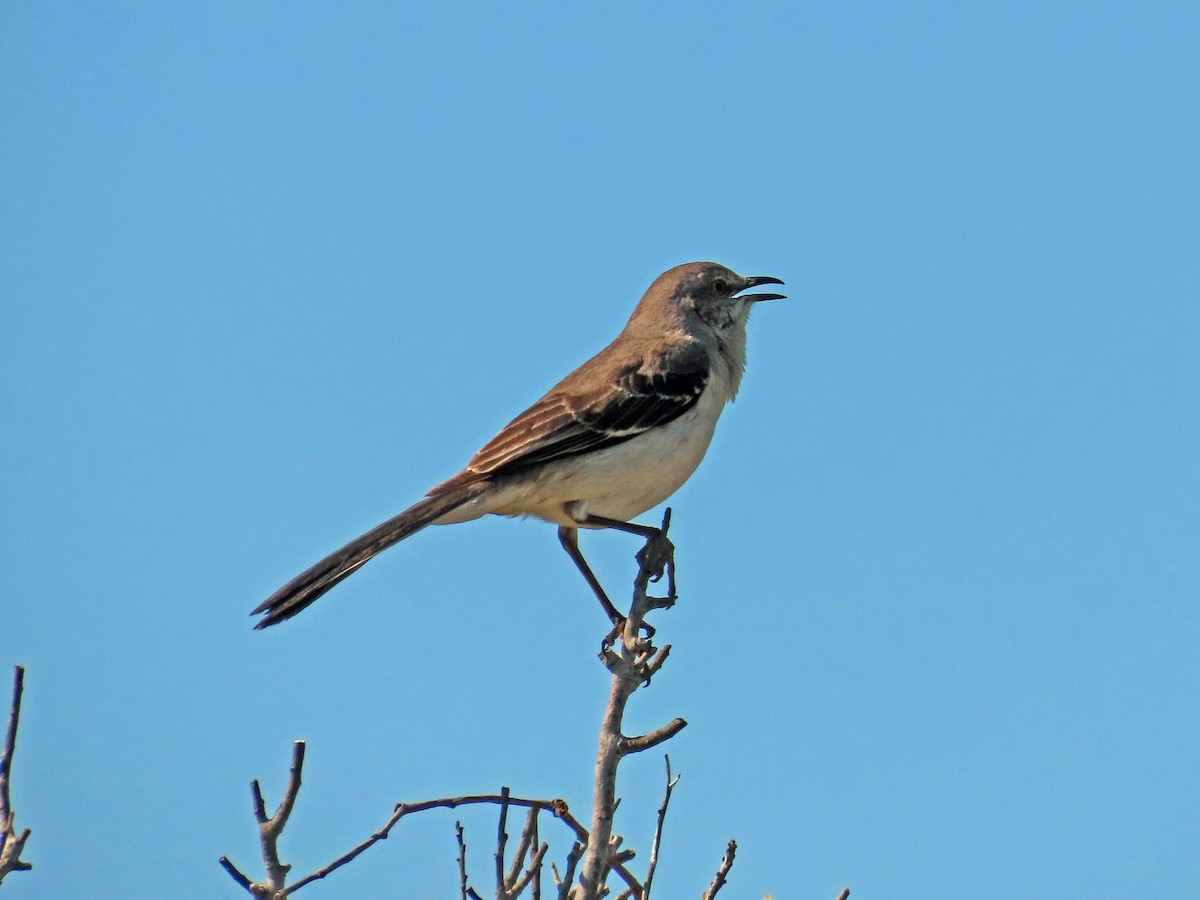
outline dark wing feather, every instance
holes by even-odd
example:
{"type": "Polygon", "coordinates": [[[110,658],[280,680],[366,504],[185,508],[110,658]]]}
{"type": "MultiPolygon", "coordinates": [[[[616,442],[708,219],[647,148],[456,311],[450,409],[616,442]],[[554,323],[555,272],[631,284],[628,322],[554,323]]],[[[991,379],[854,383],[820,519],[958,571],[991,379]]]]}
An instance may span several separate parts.
{"type": "Polygon", "coordinates": [[[475,455],[465,471],[474,475],[506,474],[557,459],[613,446],[678,417],[696,405],[709,379],[708,356],[698,347],[686,346],[671,353],[640,358],[614,371],[611,379],[589,391],[573,390],[570,378],[517,417],[475,455]]]}

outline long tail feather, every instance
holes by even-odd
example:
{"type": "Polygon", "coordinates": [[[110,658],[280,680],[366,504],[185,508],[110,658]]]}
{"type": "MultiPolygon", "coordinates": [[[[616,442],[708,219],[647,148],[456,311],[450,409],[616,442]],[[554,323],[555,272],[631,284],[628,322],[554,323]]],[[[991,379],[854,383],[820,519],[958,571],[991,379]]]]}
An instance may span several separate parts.
{"type": "Polygon", "coordinates": [[[294,578],[254,609],[251,615],[264,615],[254,628],[262,629],[295,616],[377,554],[422,529],[440,517],[477,496],[485,486],[479,483],[453,487],[448,484],[435,489],[430,495],[398,515],[377,526],[315,564],[294,578]]]}

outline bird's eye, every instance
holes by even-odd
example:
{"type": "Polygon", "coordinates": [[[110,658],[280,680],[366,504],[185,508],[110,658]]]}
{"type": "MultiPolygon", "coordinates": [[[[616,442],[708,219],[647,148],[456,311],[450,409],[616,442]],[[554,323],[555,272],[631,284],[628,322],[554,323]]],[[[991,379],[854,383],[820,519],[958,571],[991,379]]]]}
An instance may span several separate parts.
{"type": "Polygon", "coordinates": [[[713,283],[713,288],[716,293],[721,294],[727,293],[729,289],[729,285],[727,281],[721,278],[717,278],[713,283]]]}

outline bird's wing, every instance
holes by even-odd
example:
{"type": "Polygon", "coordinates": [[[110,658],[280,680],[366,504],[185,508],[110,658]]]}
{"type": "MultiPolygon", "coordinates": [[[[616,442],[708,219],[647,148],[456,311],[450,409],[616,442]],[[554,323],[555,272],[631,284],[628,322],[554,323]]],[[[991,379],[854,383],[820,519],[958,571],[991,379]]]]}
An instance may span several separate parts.
{"type": "Polygon", "coordinates": [[[507,474],[553,460],[601,449],[627,440],[654,427],[670,422],[696,405],[708,382],[710,373],[707,354],[697,346],[687,345],[667,351],[652,352],[614,370],[611,377],[602,381],[574,385],[571,376],[506,426],[473,457],[463,474],[480,475],[507,474]]]}

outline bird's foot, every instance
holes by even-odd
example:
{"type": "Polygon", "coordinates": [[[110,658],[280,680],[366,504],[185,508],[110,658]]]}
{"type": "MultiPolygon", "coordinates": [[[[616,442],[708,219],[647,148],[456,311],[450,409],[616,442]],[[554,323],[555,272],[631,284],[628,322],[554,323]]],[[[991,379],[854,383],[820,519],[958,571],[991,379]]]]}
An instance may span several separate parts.
{"type": "Polygon", "coordinates": [[[667,598],[658,598],[673,604],[677,597],[675,579],[674,546],[667,536],[666,530],[660,530],[647,540],[646,545],[634,556],[641,570],[648,575],[650,583],[658,583],[665,574],[667,576],[668,594],[667,598]]]}
{"type": "MultiPolygon", "coordinates": [[[[617,641],[623,638],[628,619],[624,616],[618,615],[613,620],[613,627],[601,642],[601,655],[615,645],[617,641]]],[[[655,628],[643,621],[640,625],[640,633],[637,640],[649,642],[655,634],[655,628]]]]}

